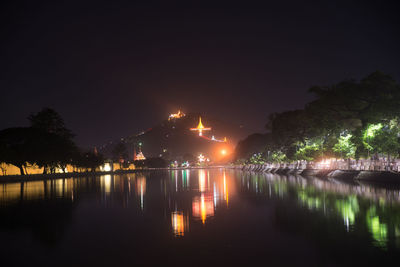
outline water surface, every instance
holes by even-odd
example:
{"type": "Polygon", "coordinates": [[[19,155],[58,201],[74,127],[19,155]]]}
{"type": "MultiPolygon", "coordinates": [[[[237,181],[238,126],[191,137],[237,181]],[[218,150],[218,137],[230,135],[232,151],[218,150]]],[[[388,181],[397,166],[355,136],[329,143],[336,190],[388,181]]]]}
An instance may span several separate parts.
{"type": "Polygon", "coordinates": [[[121,175],[64,179],[0,184],[0,254],[2,266],[107,266],[162,265],[217,266],[240,265],[247,266],[256,265],[283,266],[287,265],[328,266],[382,265],[398,261],[400,257],[400,189],[361,184],[349,184],[334,180],[256,173],[219,169],[201,169],[195,170],[157,171],[121,175]]]}

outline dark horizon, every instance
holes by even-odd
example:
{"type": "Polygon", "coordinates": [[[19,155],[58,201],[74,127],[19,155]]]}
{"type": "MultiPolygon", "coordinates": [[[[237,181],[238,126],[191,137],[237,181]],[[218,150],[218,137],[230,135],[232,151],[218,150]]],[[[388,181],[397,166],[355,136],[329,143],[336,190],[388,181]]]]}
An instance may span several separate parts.
{"type": "Polygon", "coordinates": [[[181,109],[187,112],[200,112],[230,123],[243,124],[249,134],[263,131],[269,113],[302,108],[312,97],[306,90],[314,85],[330,85],[348,78],[360,79],[377,70],[383,71],[400,81],[400,74],[398,70],[400,39],[395,3],[390,2],[362,3],[347,1],[323,3],[304,2],[300,3],[240,4],[233,3],[172,5],[152,3],[111,3],[101,2],[36,3],[10,2],[1,4],[3,35],[0,54],[2,59],[0,85],[2,89],[1,129],[28,125],[27,115],[46,107],[54,108],[65,120],[66,124],[76,135],[76,141],[80,146],[90,147],[140,132],[167,118],[169,114],[181,109]]]}

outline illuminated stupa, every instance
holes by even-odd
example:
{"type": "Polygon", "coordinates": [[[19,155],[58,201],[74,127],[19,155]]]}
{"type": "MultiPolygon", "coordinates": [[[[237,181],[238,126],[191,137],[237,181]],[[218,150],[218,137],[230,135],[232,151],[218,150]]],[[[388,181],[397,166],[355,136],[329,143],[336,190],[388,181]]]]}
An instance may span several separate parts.
{"type": "Polygon", "coordinates": [[[136,149],[134,147],[134,160],[144,160],[146,159],[142,151],[141,150],[141,145],[139,145],[139,151],[140,152],[136,153],[136,149]]]}
{"type": "Polygon", "coordinates": [[[197,127],[195,128],[190,128],[191,131],[198,131],[200,137],[201,135],[202,137],[203,131],[210,131],[211,129],[211,127],[204,127],[201,120],[201,117],[199,117],[199,123],[197,127]]]}

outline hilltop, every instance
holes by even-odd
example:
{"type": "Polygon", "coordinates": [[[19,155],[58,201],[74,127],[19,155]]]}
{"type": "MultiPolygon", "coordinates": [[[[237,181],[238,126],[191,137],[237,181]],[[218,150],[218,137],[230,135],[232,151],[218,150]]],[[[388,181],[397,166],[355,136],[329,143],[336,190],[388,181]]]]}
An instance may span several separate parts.
{"type": "MultiPolygon", "coordinates": [[[[133,158],[133,152],[135,147],[137,153],[140,148],[146,157],[162,157],[166,159],[186,159],[192,157],[197,157],[200,153],[209,157],[212,161],[217,161],[227,157],[233,151],[234,147],[237,143],[245,134],[242,128],[238,125],[233,125],[214,118],[197,113],[190,113],[183,116],[168,118],[145,131],[120,139],[127,145],[130,160],[133,158]],[[204,126],[212,129],[208,131],[204,131],[202,136],[199,136],[198,132],[189,130],[198,126],[200,116],[204,126]],[[223,155],[222,150],[226,150],[226,154],[223,155]]],[[[120,141],[115,141],[103,148],[101,152],[108,156],[111,154],[112,146],[120,141]]]]}

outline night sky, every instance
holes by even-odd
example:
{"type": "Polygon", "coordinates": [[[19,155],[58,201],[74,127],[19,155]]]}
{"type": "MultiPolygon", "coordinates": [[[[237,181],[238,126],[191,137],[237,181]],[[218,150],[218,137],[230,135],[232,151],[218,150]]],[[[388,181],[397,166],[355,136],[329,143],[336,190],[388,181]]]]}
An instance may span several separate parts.
{"type": "Polygon", "coordinates": [[[199,112],[229,122],[244,125],[249,133],[263,130],[269,113],[299,108],[312,99],[306,90],[313,85],[328,85],[347,78],[359,79],[376,70],[382,70],[400,81],[400,17],[394,2],[338,1],[315,2],[303,1],[278,1],[255,4],[249,1],[221,3],[200,1],[173,2],[131,1],[92,1],[25,1],[1,2],[0,99],[0,128],[29,125],[26,116],[47,106],[53,108],[61,114],[67,125],[75,134],[79,145],[88,147],[140,132],[167,118],[168,114],[180,108],[187,112],[199,112]]]}

